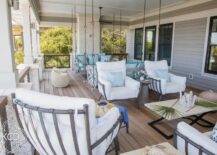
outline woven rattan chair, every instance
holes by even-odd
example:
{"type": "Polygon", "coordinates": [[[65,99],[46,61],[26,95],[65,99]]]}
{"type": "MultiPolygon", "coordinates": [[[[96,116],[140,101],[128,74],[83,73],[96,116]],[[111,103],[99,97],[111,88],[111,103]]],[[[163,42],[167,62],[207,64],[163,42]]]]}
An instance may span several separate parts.
{"type": "Polygon", "coordinates": [[[114,149],[116,150],[116,154],[118,154],[119,146],[117,136],[120,126],[120,115],[117,108],[113,108],[102,117],[97,119],[95,116],[95,103],[93,100],[85,98],[81,98],[63,97],[45,94],[27,90],[19,89],[12,95],[13,101],[13,106],[15,110],[19,125],[24,132],[25,136],[39,154],[49,154],[59,155],[63,154],[76,155],[102,155],[114,149]]]}

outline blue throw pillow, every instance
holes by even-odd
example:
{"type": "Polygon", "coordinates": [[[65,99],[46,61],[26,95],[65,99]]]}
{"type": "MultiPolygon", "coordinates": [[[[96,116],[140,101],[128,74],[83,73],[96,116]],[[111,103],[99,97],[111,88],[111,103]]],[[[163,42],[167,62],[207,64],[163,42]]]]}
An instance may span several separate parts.
{"type": "Polygon", "coordinates": [[[217,143],[217,122],[215,126],[213,129],[212,133],[210,137],[211,137],[211,139],[217,143]]]}
{"type": "Polygon", "coordinates": [[[157,77],[161,79],[165,79],[167,82],[171,82],[170,76],[168,72],[168,70],[164,69],[158,69],[160,70],[156,70],[155,73],[157,77]]]}
{"type": "Polygon", "coordinates": [[[112,87],[123,87],[125,85],[125,81],[124,76],[122,72],[108,72],[104,75],[108,75],[104,78],[110,82],[112,87]]]}
{"type": "Polygon", "coordinates": [[[100,60],[102,62],[109,62],[111,59],[111,55],[101,55],[100,60]]]}
{"type": "Polygon", "coordinates": [[[89,54],[88,56],[87,54],[88,65],[95,65],[98,60],[98,55],[94,54],[89,54]]]}

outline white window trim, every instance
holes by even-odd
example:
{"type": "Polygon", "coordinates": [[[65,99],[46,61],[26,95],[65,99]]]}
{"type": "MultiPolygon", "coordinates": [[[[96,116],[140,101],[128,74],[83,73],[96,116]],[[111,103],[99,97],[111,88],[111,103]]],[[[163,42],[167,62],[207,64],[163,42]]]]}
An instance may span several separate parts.
{"type": "Polygon", "coordinates": [[[217,75],[216,74],[208,73],[205,72],[206,58],[207,54],[208,42],[209,34],[210,20],[211,16],[207,17],[206,32],[204,44],[204,47],[203,60],[201,74],[201,76],[210,78],[217,79],[217,75]]]}

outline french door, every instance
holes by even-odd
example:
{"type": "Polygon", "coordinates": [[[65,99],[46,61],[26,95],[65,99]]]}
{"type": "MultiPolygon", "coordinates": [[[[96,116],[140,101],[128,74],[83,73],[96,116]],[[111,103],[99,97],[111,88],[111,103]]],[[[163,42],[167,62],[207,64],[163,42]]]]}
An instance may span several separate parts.
{"type": "Polygon", "coordinates": [[[151,27],[146,27],[145,30],[145,41],[144,56],[144,60],[149,60],[154,61],[155,59],[155,52],[156,36],[156,26],[149,26],[151,27]]]}
{"type": "Polygon", "coordinates": [[[139,29],[135,29],[135,34],[134,49],[134,59],[141,60],[142,60],[143,50],[143,28],[137,28],[139,29]]]}
{"type": "Polygon", "coordinates": [[[163,24],[165,25],[160,25],[159,33],[159,37],[158,54],[158,60],[167,60],[168,64],[169,65],[170,65],[171,59],[172,42],[173,30],[173,24],[163,24]]]}

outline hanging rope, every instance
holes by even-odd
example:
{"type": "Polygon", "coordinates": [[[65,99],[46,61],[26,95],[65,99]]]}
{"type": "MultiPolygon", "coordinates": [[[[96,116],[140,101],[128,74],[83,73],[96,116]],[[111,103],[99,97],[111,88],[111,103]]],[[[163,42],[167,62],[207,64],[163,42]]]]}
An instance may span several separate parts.
{"type": "MultiPolygon", "coordinates": [[[[119,25],[120,23],[119,36],[120,41],[121,40],[122,34],[121,35],[122,27],[122,13],[120,9],[120,21],[119,25]]],[[[119,49],[120,51],[119,52],[121,53],[121,41],[119,44],[119,49]]]]}
{"type": "Polygon", "coordinates": [[[75,48],[74,46],[75,50],[75,55],[77,55],[77,22],[76,9],[76,4],[77,0],[75,0],[74,7],[74,21],[75,19],[74,24],[74,38],[75,48]]]}
{"type": "Polygon", "coordinates": [[[159,0],[159,28],[160,30],[161,17],[161,8],[162,2],[163,1],[159,0]]]}
{"type": "Polygon", "coordinates": [[[146,33],[145,30],[145,26],[146,18],[145,20],[146,16],[146,7],[147,3],[146,5],[146,0],[144,0],[144,8],[143,12],[144,10],[143,14],[144,18],[143,16],[143,30],[144,38],[143,36],[144,41],[143,39],[144,44],[143,49],[143,55],[144,53],[142,60],[144,58],[145,61],[146,55],[145,51],[146,52],[145,50],[146,46],[145,48],[146,44],[145,45],[146,36],[145,38],[146,33]]]}
{"type": "Polygon", "coordinates": [[[102,26],[101,22],[102,18],[102,8],[104,7],[99,7],[100,13],[99,11],[100,17],[99,18],[99,22],[100,26],[99,24],[100,28],[100,38],[99,42],[100,50],[100,54],[102,51],[102,40],[101,42],[102,36],[102,26]]]}
{"type": "MultiPolygon", "coordinates": [[[[113,15],[113,41],[114,39],[115,33],[114,35],[115,28],[115,24],[114,26],[115,22],[114,24],[115,20],[115,12],[113,15]]],[[[112,42],[113,48],[113,53],[115,53],[114,42],[112,42]]]]}
{"type": "Polygon", "coordinates": [[[85,58],[84,63],[84,67],[85,75],[86,77],[86,68],[87,62],[85,61],[87,61],[86,57],[87,49],[87,44],[86,46],[87,40],[87,31],[86,33],[87,29],[87,1],[85,0],[85,11],[84,9],[85,13],[85,18],[84,27],[85,35],[84,33],[85,38],[84,41],[85,47],[84,51],[85,49],[84,54],[84,60],[85,58]]]}
{"type": "MultiPolygon", "coordinates": [[[[92,58],[94,63],[95,61],[95,53],[94,55],[95,51],[94,53],[95,50],[94,45],[95,47],[94,40],[95,37],[94,32],[94,4],[93,0],[92,1],[92,58]]],[[[92,65],[93,77],[92,82],[94,88],[95,86],[95,82],[94,84],[95,78],[95,73],[94,64],[92,65]]]]}

